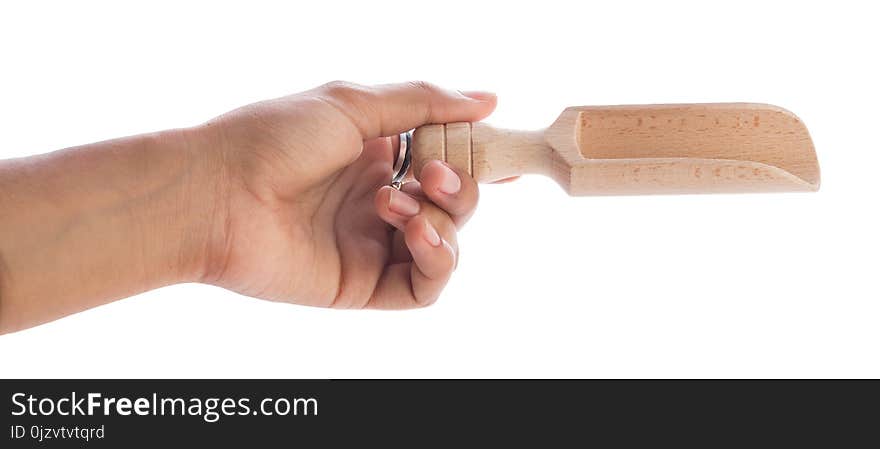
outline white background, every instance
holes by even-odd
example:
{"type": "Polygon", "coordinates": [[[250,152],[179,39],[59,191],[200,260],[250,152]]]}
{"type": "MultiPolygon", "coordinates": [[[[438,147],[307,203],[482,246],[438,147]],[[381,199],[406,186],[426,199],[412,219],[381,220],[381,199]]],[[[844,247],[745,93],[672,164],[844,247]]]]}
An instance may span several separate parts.
{"type": "Polygon", "coordinates": [[[0,158],[19,157],[118,136],[196,124],[242,104],[306,89],[336,78],[365,83],[424,79],[453,88],[494,90],[500,105],[488,122],[512,128],[539,128],[550,124],[566,105],[744,101],[774,103],[796,112],[810,128],[822,167],[823,188],[816,194],[569,198],[550,180],[529,176],[514,184],[484,187],[479,211],[461,236],[462,258],[458,271],[436,306],[410,312],[338,311],[268,303],[200,284],[167,287],[0,339],[0,376],[7,377],[786,377],[879,377],[880,329],[878,182],[878,46],[880,35],[871,2],[550,2],[350,2],[207,3],[167,2],[8,2],[0,9],[0,158]]]}

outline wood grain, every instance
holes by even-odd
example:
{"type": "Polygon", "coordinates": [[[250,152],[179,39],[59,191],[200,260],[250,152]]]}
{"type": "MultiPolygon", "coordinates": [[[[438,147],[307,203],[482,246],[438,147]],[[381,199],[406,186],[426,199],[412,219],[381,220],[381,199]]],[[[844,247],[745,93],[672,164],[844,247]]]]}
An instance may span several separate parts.
{"type": "Polygon", "coordinates": [[[820,178],[819,168],[811,138],[802,121],[789,111],[770,105],[746,103],[718,104],[609,106],[568,107],[548,129],[536,131],[521,131],[500,129],[481,123],[459,123],[423,126],[415,131],[413,143],[413,164],[417,177],[422,164],[431,159],[441,159],[469,173],[479,182],[489,182],[513,176],[532,173],[551,176],[571,195],[812,191],[818,190],[820,178]]]}

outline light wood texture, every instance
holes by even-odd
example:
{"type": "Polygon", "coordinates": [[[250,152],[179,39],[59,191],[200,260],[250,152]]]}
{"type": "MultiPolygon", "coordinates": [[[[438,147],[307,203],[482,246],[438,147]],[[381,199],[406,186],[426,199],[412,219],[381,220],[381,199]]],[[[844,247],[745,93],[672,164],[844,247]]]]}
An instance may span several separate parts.
{"type": "Polygon", "coordinates": [[[548,129],[536,131],[501,130],[482,123],[456,123],[422,126],[415,131],[413,141],[413,167],[417,176],[423,164],[432,159],[442,160],[467,172],[480,182],[490,182],[513,176],[535,173],[553,177],[570,195],[652,194],[797,191],[815,191],[819,188],[820,175],[814,148],[806,127],[793,113],[775,106],[745,103],[716,104],[568,107],[548,129]]]}

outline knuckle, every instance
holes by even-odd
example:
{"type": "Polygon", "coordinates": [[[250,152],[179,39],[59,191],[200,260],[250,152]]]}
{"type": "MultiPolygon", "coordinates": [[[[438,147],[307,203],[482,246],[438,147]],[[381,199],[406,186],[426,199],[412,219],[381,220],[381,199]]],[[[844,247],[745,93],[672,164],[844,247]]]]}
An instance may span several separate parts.
{"type": "Polygon", "coordinates": [[[347,81],[341,80],[336,80],[326,83],[320,87],[321,89],[328,92],[343,91],[352,87],[353,87],[353,83],[347,81]]]}
{"type": "Polygon", "coordinates": [[[333,81],[319,87],[317,91],[318,98],[336,108],[337,112],[341,112],[350,123],[355,126],[362,135],[372,133],[373,126],[369,117],[376,116],[375,93],[369,87],[345,81],[333,81]]]}
{"type": "Polygon", "coordinates": [[[412,88],[418,90],[423,91],[429,94],[435,93],[439,91],[438,87],[432,83],[426,81],[420,80],[411,81],[407,84],[412,88]]]}
{"type": "Polygon", "coordinates": [[[420,93],[423,101],[420,107],[423,123],[431,123],[438,114],[442,114],[443,110],[437,110],[442,107],[442,102],[437,102],[436,99],[443,94],[443,90],[430,82],[418,80],[419,81],[411,81],[407,84],[415,90],[420,93]]]}
{"type": "Polygon", "coordinates": [[[364,87],[354,83],[340,80],[336,80],[325,84],[320,87],[320,90],[328,96],[341,100],[351,100],[363,93],[364,87]]]}

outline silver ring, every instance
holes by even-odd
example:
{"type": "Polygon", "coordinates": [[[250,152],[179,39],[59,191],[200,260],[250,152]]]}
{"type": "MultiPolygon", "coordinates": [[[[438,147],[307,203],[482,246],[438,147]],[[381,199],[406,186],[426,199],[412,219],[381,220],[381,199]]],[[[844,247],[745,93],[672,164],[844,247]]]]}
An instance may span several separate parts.
{"type": "Polygon", "coordinates": [[[406,132],[399,135],[399,148],[397,160],[395,164],[395,173],[392,178],[390,184],[392,187],[398,190],[402,187],[403,182],[411,164],[412,132],[406,132]]]}

